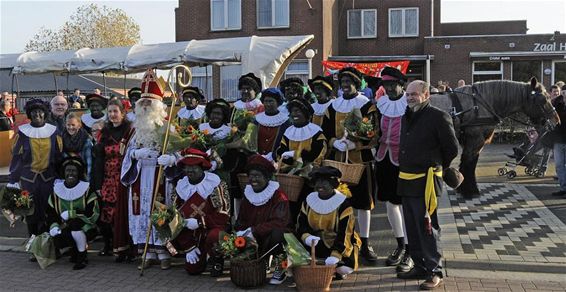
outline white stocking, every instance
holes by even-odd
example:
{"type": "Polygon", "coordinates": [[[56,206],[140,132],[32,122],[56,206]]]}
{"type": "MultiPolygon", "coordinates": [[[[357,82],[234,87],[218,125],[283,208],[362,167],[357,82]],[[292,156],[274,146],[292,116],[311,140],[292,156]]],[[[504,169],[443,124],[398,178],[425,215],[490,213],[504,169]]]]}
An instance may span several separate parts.
{"type": "Polygon", "coordinates": [[[369,238],[370,226],[371,215],[371,211],[370,210],[366,210],[358,209],[357,211],[358,221],[360,232],[360,237],[365,238],[369,238]]]}
{"type": "Polygon", "coordinates": [[[148,251],[146,254],[146,261],[149,260],[153,259],[157,259],[157,255],[155,253],[151,252],[148,251]]]}
{"type": "Polygon", "coordinates": [[[78,251],[80,252],[84,252],[86,249],[87,240],[86,237],[85,233],[82,231],[71,231],[71,235],[74,240],[78,251]]]}
{"type": "Polygon", "coordinates": [[[396,238],[404,237],[404,230],[403,217],[402,210],[400,205],[393,204],[389,202],[386,202],[386,206],[388,219],[393,230],[394,234],[396,238]]]}

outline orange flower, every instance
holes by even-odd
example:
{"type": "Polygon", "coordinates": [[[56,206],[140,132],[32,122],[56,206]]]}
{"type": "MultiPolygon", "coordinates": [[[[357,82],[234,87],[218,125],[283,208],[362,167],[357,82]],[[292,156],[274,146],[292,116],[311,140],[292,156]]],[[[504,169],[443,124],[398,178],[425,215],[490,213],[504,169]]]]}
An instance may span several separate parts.
{"type": "Polygon", "coordinates": [[[368,123],[369,121],[370,120],[366,117],[365,116],[362,120],[363,123],[368,123]]]}
{"type": "Polygon", "coordinates": [[[28,197],[30,194],[30,192],[26,190],[23,190],[21,193],[22,196],[24,197],[28,197]]]}
{"type": "Polygon", "coordinates": [[[228,235],[224,235],[223,239],[224,241],[228,241],[229,240],[229,236],[228,235]]]}
{"type": "Polygon", "coordinates": [[[206,129],[204,130],[203,131],[204,136],[205,135],[209,135],[209,131],[210,130],[206,129]]]}
{"type": "Polygon", "coordinates": [[[367,133],[367,137],[370,138],[374,137],[375,135],[375,131],[368,131],[367,133]]]}
{"type": "Polygon", "coordinates": [[[193,141],[197,139],[197,135],[195,134],[194,133],[191,137],[191,138],[193,141]]]}
{"type": "Polygon", "coordinates": [[[237,248],[244,248],[246,244],[246,239],[243,237],[240,236],[235,239],[234,244],[237,248]]]}
{"type": "Polygon", "coordinates": [[[287,260],[283,260],[281,263],[281,267],[284,269],[287,269],[288,267],[288,262],[287,260]]]}
{"type": "Polygon", "coordinates": [[[194,129],[195,128],[191,125],[190,126],[189,124],[188,129],[191,133],[194,129]]]}
{"type": "Polygon", "coordinates": [[[163,218],[159,218],[157,222],[158,226],[163,226],[165,224],[165,220],[163,218]]]}

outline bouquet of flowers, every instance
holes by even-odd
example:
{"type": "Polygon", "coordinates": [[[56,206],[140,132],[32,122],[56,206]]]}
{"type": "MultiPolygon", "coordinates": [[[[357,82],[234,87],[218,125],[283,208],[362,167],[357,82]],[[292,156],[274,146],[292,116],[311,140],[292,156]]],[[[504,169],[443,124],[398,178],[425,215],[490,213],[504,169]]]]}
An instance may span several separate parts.
{"type": "Polygon", "coordinates": [[[212,138],[208,131],[209,130],[198,130],[198,127],[193,126],[190,122],[186,126],[182,126],[178,124],[175,124],[175,132],[169,134],[168,148],[167,152],[172,152],[179,151],[188,147],[197,148],[201,150],[206,151],[208,147],[212,144],[212,138]]]}
{"type": "Polygon", "coordinates": [[[255,114],[253,111],[247,110],[236,110],[232,119],[232,125],[236,127],[237,128],[239,132],[245,132],[249,124],[252,124],[254,120],[255,114]]]}
{"type": "Polygon", "coordinates": [[[159,202],[155,202],[154,210],[151,215],[151,222],[157,233],[160,239],[165,242],[172,240],[177,237],[182,230],[185,226],[185,222],[179,211],[173,205],[169,207],[159,202]]]}
{"type": "Polygon", "coordinates": [[[256,240],[252,237],[238,236],[234,233],[220,232],[220,237],[217,247],[218,252],[219,252],[226,257],[233,259],[242,260],[252,260],[257,258],[258,254],[258,245],[256,240]]]}
{"type": "Polygon", "coordinates": [[[21,216],[25,216],[33,214],[34,211],[33,200],[29,191],[13,188],[5,187],[0,190],[0,208],[7,210],[16,215],[21,216]]]}
{"type": "Polygon", "coordinates": [[[355,138],[350,140],[358,139],[359,140],[371,141],[375,137],[376,133],[374,129],[374,126],[370,120],[366,117],[361,117],[353,112],[348,115],[344,121],[344,127],[350,137],[354,137],[355,138]]]}

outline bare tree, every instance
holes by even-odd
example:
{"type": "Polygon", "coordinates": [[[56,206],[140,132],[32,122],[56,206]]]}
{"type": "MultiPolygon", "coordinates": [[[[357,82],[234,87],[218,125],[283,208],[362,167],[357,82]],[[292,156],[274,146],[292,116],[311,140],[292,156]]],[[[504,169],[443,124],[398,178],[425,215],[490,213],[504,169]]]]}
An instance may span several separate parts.
{"type": "Polygon", "coordinates": [[[25,48],[25,51],[41,51],[72,50],[86,47],[93,48],[97,48],[121,46],[130,46],[135,44],[140,40],[139,25],[121,9],[112,9],[105,6],[100,7],[93,3],[80,6],[65,24],[58,31],[42,28],[28,43],[25,48]]]}

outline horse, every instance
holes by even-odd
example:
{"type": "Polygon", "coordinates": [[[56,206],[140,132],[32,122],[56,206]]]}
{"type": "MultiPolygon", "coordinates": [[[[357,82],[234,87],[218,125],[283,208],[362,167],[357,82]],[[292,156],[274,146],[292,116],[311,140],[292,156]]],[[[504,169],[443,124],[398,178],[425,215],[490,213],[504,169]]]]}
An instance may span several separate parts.
{"type": "Polygon", "coordinates": [[[453,118],[455,131],[462,150],[460,161],[459,170],[464,177],[464,182],[455,190],[466,198],[471,198],[480,196],[475,175],[475,171],[480,153],[485,145],[490,143],[494,133],[496,125],[505,118],[520,112],[524,113],[534,125],[553,127],[560,123],[559,117],[551,103],[550,98],[543,85],[539,83],[534,76],[528,83],[505,80],[501,80],[477,82],[472,84],[457,88],[451,93],[431,94],[431,104],[450,113],[453,118]]]}

